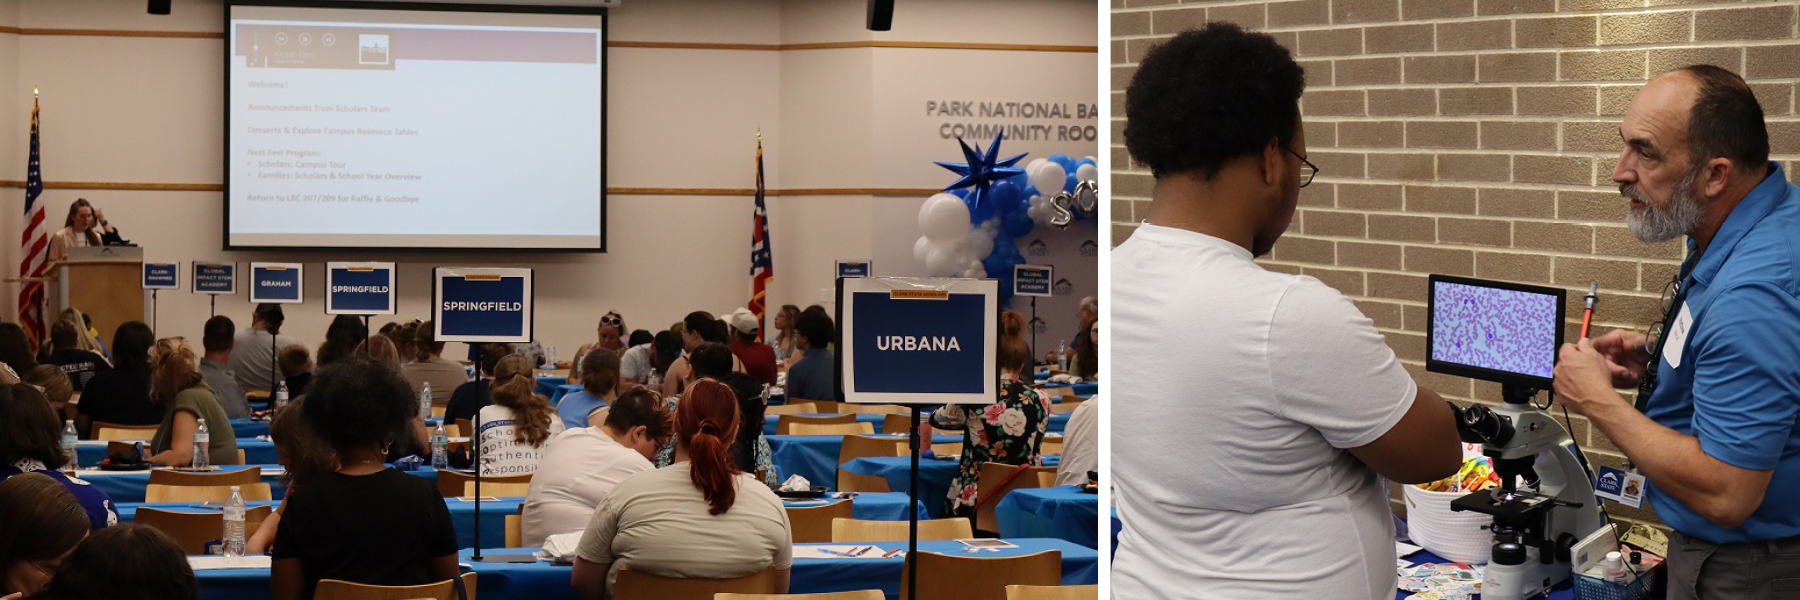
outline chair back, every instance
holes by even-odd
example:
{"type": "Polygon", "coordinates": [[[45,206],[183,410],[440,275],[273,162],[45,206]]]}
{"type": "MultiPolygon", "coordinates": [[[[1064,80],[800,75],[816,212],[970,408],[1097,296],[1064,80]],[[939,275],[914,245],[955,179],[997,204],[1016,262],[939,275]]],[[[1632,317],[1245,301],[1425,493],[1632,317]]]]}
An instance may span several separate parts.
{"type": "Polygon", "coordinates": [[[886,600],[882,590],[873,590],[850,591],[802,594],[755,594],[721,593],[714,596],[714,600],[886,600]]]}
{"type": "Polygon", "coordinates": [[[90,435],[91,439],[106,441],[148,441],[152,439],[159,425],[126,425],[101,422],[94,422],[91,427],[90,435]]]}
{"type": "Polygon", "coordinates": [[[964,447],[962,442],[951,442],[953,443],[932,444],[931,448],[934,453],[939,456],[961,456],[964,447]]]}
{"type": "Polygon", "coordinates": [[[892,414],[909,415],[913,412],[911,408],[892,404],[869,404],[837,403],[839,411],[847,413],[874,414],[892,414]]]}
{"type": "MultiPolygon", "coordinates": [[[[440,494],[447,498],[465,495],[465,484],[474,482],[474,474],[456,470],[440,469],[437,472],[437,484],[440,494]]],[[[494,483],[529,483],[532,477],[531,473],[523,475],[499,476],[482,476],[483,493],[488,495],[488,485],[494,483]]]]}
{"type": "MultiPolygon", "coordinates": [[[[840,518],[832,521],[832,543],[858,543],[907,541],[909,537],[909,521],[875,521],[840,518]]],[[[973,532],[967,518],[953,518],[919,520],[918,540],[943,540],[966,539],[973,537],[973,532]]]]}
{"type": "MultiPolygon", "coordinates": [[[[523,482],[513,481],[494,481],[499,478],[482,477],[481,491],[483,496],[502,497],[527,497],[530,484],[529,480],[523,482]]],[[[468,497],[475,496],[476,483],[472,479],[465,482],[461,496],[468,497]]]]}
{"type": "MultiPolygon", "coordinates": [[[[1061,583],[1061,553],[1055,549],[1023,556],[992,558],[981,558],[958,556],[922,551],[907,558],[914,562],[918,581],[917,598],[957,598],[961,600],[1006,600],[1007,585],[1055,586],[1061,583]]],[[[900,597],[907,598],[910,591],[903,578],[900,597]]]]}
{"type": "Polygon", "coordinates": [[[1077,402],[1065,402],[1055,402],[1050,405],[1050,412],[1053,414],[1072,413],[1081,405],[1077,402]]]}
{"type": "Polygon", "coordinates": [[[1058,455],[1062,454],[1064,445],[1064,436],[1057,434],[1049,434],[1044,437],[1041,443],[1040,450],[1040,454],[1045,455],[1058,455]]]}
{"type": "Polygon", "coordinates": [[[844,464],[856,458],[867,457],[892,457],[907,456],[909,439],[894,437],[878,437],[859,435],[846,435],[840,447],[839,465],[844,464]]]}
{"type": "Polygon", "coordinates": [[[432,417],[435,418],[441,419],[445,416],[447,409],[447,405],[437,405],[434,398],[434,405],[431,410],[432,417]]]}
{"type": "Polygon", "coordinates": [[[846,499],[815,507],[785,507],[791,527],[792,543],[827,543],[832,541],[834,519],[853,519],[853,500],[846,499]]]}
{"type": "Polygon", "coordinates": [[[864,422],[852,422],[850,423],[824,424],[794,423],[790,428],[790,435],[841,435],[874,434],[873,424],[864,422]]]}
{"type": "Polygon", "coordinates": [[[747,576],[727,579],[686,579],[662,577],[621,567],[612,588],[612,599],[617,600],[712,600],[718,593],[749,593],[766,594],[775,592],[775,575],[771,568],[747,576]]]}
{"type": "Polygon", "coordinates": [[[1049,586],[1025,585],[1007,585],[1006,590],[1006,600],[1097,600],[1099,585],[1085,585],[1067,586],[1063,585],[1049,586]]]}
{"type": "MultiPolygon", "coordinates": [[[[913,420],[911,414],[886,414],[883,420],[882,433],[895,434],[910,434],[910,426],[913,420]]],[[[921,437],[928,439],[933,433],[929,423],[920,423],[919,429],[921,437]]]]}
{"type": "Polygon", "coordinates": [[[180,486],[215,486],[246,485],[261,483],[261,466],[253,466],[241,470],[199,473],[162,469],[154,469],[150,471],[148,483],[153,484],[180,486]]]}
{"type": "MultiPolygon", "coordinates": [[[[316,600],[459,600],[454,580],[449,580],[413,586],[381,586],[355,583],[332,579],[320,580],[312,598],[316,600]]],[[[470,572],[460,574],[468,600],[476,600],[476,573],[470,572]]]]}
{"type": "Polygon", "coordinates": [[[1055,402],[1059,401],[1066,396],[1071,396],[1072,387],[1062,386],[1060,387],[1039,387],[1034,389],[1039,395],[1048,398],[1055,402]]]}
{"type": "Polygon", "coordinates": [[[1021,471],[1019,466],[992,462],[982,464],[978,480],[977,499],[978,506],[974,525],[977,530],[993,532],[997,531],[998,527],[994,509],[1006,494],[1015,489],[1036,488],[1046,486],[1044,474],[1052,484],[1055,476],[1055,467],[1026,467],[1021,471]],[[1020,471],[1016,477],[1012,474],[1016,471],[1020,471]]]}
{"type": "MultiPolygon", "coordinates": [[[[225,502],[229,500],[231,490],[229,485],[206,486],[184,485],[148,484],[145,491],[145,501],[151,503],[184,502],[225,502]]],[[[239,484],[240,493],[245,501],[272,501],[272,493],[270,484],[261,482],[252,484],[239,484]]]]}
{"type": "MultiPolygon", "coordinates": [[[[205,554],[205,542],[222,539],[224,519],[222,511],[211,511],[196,513],[171,511],[157,508],[143,507],[136,511],[135,522],[155,528],[172,537],[187,555],[205,554]]],[[[272,507],[265,505],[246,509],[245,534],[247,538],[255,532],[262,522],[273,513],[272,507]]]]}
{"type": "Polygon", "coordinates": [[[852,473],[840,468],[837,473],[839,491],[871,492],[887,493],[891,491],[888,481],[881,476],[852,473]]]}
{"type": "Polygon", "coordinates": [[[504,526],[505,543],[504,547],[509,548],[515,548],[522,547],[522,515],[513,514],[511,515],[505,515],[504,526]]]}
{"type": "Polygon", "coordinates": [[[807,401],[791,401],[787,403],[779,405],[770,405],[765,408],[765,415],[802,414],[817,414],[820,412],[815,402],[807,401]]]}
{"type": "Polygon", "coordinates": [[[802,423],[818,425],[839,424],[851,424],[856,423],[856,416],[851,414],[823,415],[809,415],[779,414],[777,420],[777,435],[789,435],[794,424],[802,423]]]}

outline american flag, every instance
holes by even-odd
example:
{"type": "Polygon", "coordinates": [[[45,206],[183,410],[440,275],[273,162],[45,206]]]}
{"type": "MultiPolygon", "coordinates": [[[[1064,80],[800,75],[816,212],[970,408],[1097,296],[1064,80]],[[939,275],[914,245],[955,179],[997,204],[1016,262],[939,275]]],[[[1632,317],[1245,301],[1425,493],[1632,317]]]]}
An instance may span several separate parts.
{"type": "Polygon", "coordinates": [[[37,351],[39,340],[43,339],[45,329],[42,312],[45,290],[41,280],[47,268],[47,237],[43,204],[37,202],[43,187],[39,163],[39,111],[34,89],[34,105],[32,113],[25,202],[24,206],[25,224],[21,240],[24,257],[20,263],[19,274],[24,280],[18,300],[19,322],[26,331],[33,352],[37,351]]]}
{"type": "MultiPolygon", "coordinates": [[[[766,304],[765,296],[768,283],[773,275],[772,252],[768,230],[763,167],[761,137],[759,132],[757,141],[755,205],[753,216],[754,228],[751,247],[751,273],[753,294],[748,304],[748,310],[756,316],[759,323],[763,321],[766,304]]],[[[759,327],[758,338],[761,342],[763,328],[759,327]]]]}

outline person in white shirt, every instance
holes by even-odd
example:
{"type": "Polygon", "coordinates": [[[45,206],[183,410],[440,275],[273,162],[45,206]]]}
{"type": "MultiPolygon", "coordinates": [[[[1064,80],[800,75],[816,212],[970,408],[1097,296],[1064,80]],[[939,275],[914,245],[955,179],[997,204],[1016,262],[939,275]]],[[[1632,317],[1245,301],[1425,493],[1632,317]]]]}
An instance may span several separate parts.
{"type": "Polygon", "coordinates": [[[501,476],[533,474],[540,463],[541,450],[549,439],[564,430],[564,425],[546,398],[535,393],[534,366],[528,358],[518,355],[510,355],[500,360],[495,368],[491,405],[480,408],[476,425],[482,472],[483,476],[501,476]]]}
{"type": "Polygon", "coordinates": [[[584,530],[594,511],[620,481],[633,474],[654,469],[651,461],[660,445],[667,442],[673,433],[673,417],[661,395],[646,387],[638,386],[615,399],[606,412],[605,422],[596,426],[571,428],[552,438],[546,447],[523,506],[522,541],[528,547],[540,546],[547,536],[584,530]]]}
{"type": "Polygon", "coordinates": [[[1063,452],[1057,468],[1056,486],[1083,485],[1089,481],[1088,472],[1099,470],[1098,453],[1099,405],[1103,400],[1103,396],[1095,396],[1079,405],[1071,415],[1065,427],[1063,452]]]}
{"type": "Polygon", "coordinates": [[[1113,570],[1113,597],[1187,599],[1241,598],[1386,599],[1395,594],[1394,532],[1385,478],[1404,484],[1449,477],[1459,467],[1460,449],[1451,411],[1437,394],[1416,385],[1372,324],[1347,297],[1314,278],[1267,271],[1252,260],[1269,252],[1289,224],[1312,173],[1298,104],[1305,85],[1302,70],[1272,37],[1216,21],[1175,36],[1142,59],[1126,95],[1126,148],[1157,178],[1148,217],[1112,254],[1111,458],[1122,530],[1113,570]]]}

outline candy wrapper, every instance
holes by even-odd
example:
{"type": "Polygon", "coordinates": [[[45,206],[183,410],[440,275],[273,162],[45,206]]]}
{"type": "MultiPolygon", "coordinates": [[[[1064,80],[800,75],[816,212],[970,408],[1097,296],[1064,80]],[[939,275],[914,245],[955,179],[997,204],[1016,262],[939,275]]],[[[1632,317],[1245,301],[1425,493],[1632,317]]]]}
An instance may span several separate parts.
{"type": "Polygon", "coordinates": [[[1436,492],[1469,492],[1491,488],[1500,485],[1499,476],[1493,470],[1487,458],[1482,455],[1464,460],[1461,468],[1455,475],[1441,480],[1419,485],[1421,489],[1436,492]]]}
{"type": "Polygon", "coordinates": [[[1426,563],[1417,565],[1398,567],[1398,588],[1412,593],[1408,600],[1468,600],[1480,593],[1482,578],[1482,567],[1451,563],[1426,563]]]}

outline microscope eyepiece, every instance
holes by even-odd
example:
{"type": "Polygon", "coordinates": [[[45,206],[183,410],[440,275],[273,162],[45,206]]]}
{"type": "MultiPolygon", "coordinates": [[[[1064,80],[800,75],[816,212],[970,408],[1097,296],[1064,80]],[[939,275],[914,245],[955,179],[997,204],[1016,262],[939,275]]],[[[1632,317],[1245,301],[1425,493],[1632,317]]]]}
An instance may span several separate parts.
{"type": "Polygon", "coordinates": [[[1463,442],[1499,446],[1505,445],[1514,434],[1514,429],[1508,421],[1485,406],[1477,404],[1466,407],[1458,407],[1452,403],[1452,408],[1455,414],[1459,437],[1463,442]]]}

